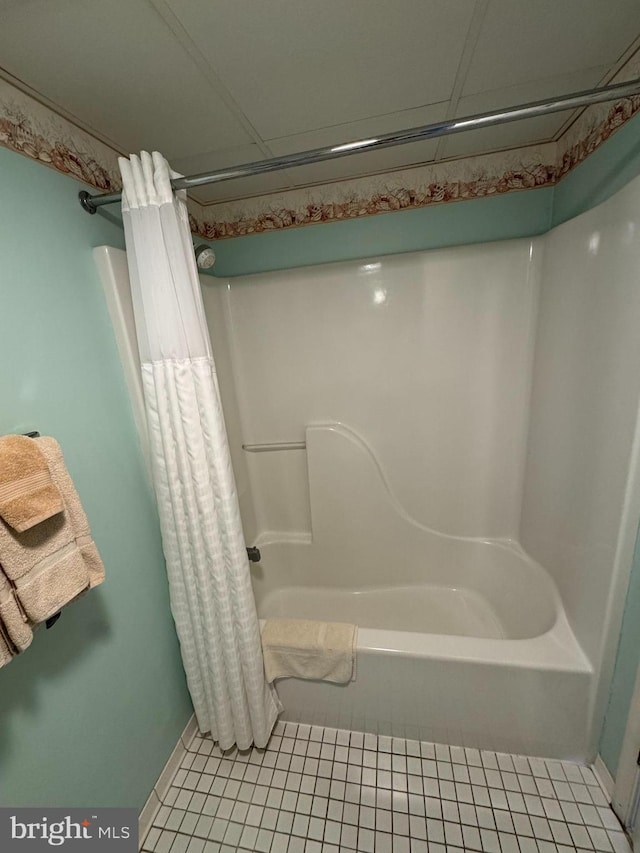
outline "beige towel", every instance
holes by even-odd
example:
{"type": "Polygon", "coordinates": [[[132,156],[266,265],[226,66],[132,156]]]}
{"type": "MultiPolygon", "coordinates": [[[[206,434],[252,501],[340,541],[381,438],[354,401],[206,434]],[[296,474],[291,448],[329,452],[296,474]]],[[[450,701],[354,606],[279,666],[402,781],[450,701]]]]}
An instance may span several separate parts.
{"type": "Polygon", "coordinates": [[[266,678],[271,684],[276,678],[291,677],[326,681],[342,684],[355,679],[357,625],[304,620],[267,619],[262,630],[262,640],[266,678]]]}
{"type": "Polygon", "coordinates": [[[15,530],[22,532],[62,511],[63,507],[61,496],[53,482],[45,458],[33,439],[18,435],[0,436],[0,517],[15,530]]]}
{"type": "Polygon", "coordinates": [[[13,659],[13,654],[11,644],[8,638],[4,632],[4,627],[0,621],[0,668],[1,668],[13,659]]]}
{"type": "Polygon", "coordinates": [[[1,668],[11,661],[17,652],[16,648],[12,641],[4,624],[0,618],[0,668],[1,668]]]}
{"type": "Polygon", "coordinates": [[[103,582],[105,575],[104,566],[91,534],[89,523],[70,475],[66,467],[61,449],[56,440],[50,437],[42,437],[35,440],[42,452],[47,462],[53,480],[63,497],[65,509],[89,574],[90,587],[96,586],[103,582]]]}
{"type": "Polygon", "coordinates": [[[54,483],[62,495],[64,511],[21,533],[15,531],[0,519],[0,565],[8,578],[30,623],[36,624],[45,621],[86,590],[101,583],[104,578],[104,567],[91,537],[87,520],[72,482],[65,466],[59,444],[52,438],[35,439],[46,460],[54,483]]]}
{"type": "Polygon", "coordinates": [[[16,593],[20,603],[31,622],[36,623],[44,622],[84,592],[90,588],[89,573],[81,552],[74,542],[50,559],[44,560],[37,564],[31,572],[16,581],[16,593]]]}
{"type": "Polygon", "coordinates": [[[14,589],[4,574],[0,570],[0,641],[0,661],[3,657],[3,644],[11,652],[5,663],[15,654],[23,651],[30,645],[33,638],[32,630],[27,620],[26,614],[17,600],[14,589]]]}

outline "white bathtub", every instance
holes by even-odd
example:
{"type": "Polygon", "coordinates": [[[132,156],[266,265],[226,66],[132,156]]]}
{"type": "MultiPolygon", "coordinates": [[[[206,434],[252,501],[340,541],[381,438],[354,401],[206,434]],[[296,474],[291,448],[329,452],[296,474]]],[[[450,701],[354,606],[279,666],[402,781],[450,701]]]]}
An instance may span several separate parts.
{"type": "Polygon", "coordinates": [[[313,536],[265,535],[259,542],[262,562],[252,570],[259,617],[301,618],[351,622],[358,625],[357,679],[346,687],[288,678],[277,683],[287,719],[446,743],[566,758],[585,759],[593,671],[569,625],[557,589],[546,571],[526,555],[516,542],[447,536],[424,527],[407,516],[392,495],[369,447],[353,431],[339,424],[311,426],[306,432],[313,536]]]}
{"type": "MultiPolygon", "coordinates": [[[[539,755],[584,759],[592,669],[573,636],[561,607],[556,606],[553,623],[548,625],[545,614],[522,601],[523,619],[519,622],[514,611],[500,611],[500,602],[485,599],[477,590],[428,585],[360,588],[283,585],[258,596],[260,617],[302,618],[353,622],[358,625],[357,680],[345,686],[290,679],[276,683],[285,708],[285,719],[431,741],[539,755]],[[531,635],[535,618],[543,617],[540,634],[531,635]]],[[[270,574],[272,585],[282,579],[283,551],[297,551],[298,564],[306,545],[261,543],[263,580],[256,579],[256,589],[265,591],[264,575],[270,574]]]]}

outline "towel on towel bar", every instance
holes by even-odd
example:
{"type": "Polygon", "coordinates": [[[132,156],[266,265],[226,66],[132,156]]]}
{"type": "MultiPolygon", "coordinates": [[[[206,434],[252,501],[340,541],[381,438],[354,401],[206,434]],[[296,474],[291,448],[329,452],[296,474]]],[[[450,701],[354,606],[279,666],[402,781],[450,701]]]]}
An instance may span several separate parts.
{"type": "Polygon", "coordinates": [[[11,661],[17,652],[16,648],[8,634],[7,630],[0,619],[0,668],[11,661]]]}
{"type": "Polygon", "coordinates": [[[0,517],[15,530],[22,532],[61,512],[63,508],[62,498],[58,489],[53,482],[47,463],[40,449],[33,439],[19,435],[0,436],[0,517]]]}
{"type": "Polygon", "coordinates": [[[0,668],[11,661],[13,657],[13,654],[10,642],[4,633],[2,623],[0,623],[0,668]]]}
{"type": "Polygon", "coordinates": [[[14,588],[1,570],[0,572],[0,666],[9,661],[13,655],[23,651],[30,645],[33,638],[33,633],[23,609],[16,597],[14,588]]]}
{"type": "Polygon", "coordinates": [[[356,663],[355,652],[357,632],[357,625],[305,620],[266,619],[262,631],[262,640],[266,677],[269,684],[278,678],[289,677],[327,681],[342,684],[355,679],[356,663]]]}
{"type": "Polygon", "coordinates": [[[89,578],[88,586],[92,588],[102,583],[105,577],[104,565],[92,537],[88,521],[71,477],[66,467],[61,449],[57,441],[49,436],[35,439],[46,460],[54,482],[60,491],[64,502],[64,508],[87,571],[89,578]]]}
{"type": "Polygon", "coordinates": [[[62,497],[63,511],[20,533],[0,519],[0,565],[3,575],[0,579],[0,614],[5,632],[18,651],[22,651],[28,643],[31,626],[45,621],[88,589],[101,583],[104,578],[104,568],[96,547],[91,537],[89,526],[73,483],[66,469],[60,447],[53,438],[44,437],[35,440],[46,461],[52,480],[62,497]],[[21,616],[22,626],[17,620],[21,616]]]}

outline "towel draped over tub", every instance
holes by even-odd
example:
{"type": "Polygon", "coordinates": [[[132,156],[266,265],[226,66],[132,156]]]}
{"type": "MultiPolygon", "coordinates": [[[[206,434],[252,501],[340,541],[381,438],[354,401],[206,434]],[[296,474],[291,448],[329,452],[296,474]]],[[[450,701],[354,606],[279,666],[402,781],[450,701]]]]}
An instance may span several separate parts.
{"type": "Polygon", "coordinates": [[[276,678],[291,677],[325,681],[342,684],[355,680],[357,627],[351,624],[304,620],[267,619],[262,629],[262,640],[266,678],[271,684],[276,678]]]}

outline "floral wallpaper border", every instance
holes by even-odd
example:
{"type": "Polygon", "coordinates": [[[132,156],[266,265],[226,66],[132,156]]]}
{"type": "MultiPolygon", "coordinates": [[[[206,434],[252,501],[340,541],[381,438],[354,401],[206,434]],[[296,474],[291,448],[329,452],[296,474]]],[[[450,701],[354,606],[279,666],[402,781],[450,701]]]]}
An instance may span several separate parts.
{"type": "Polygon", "coordinates": [[[0,145],[36,160],[64,174],[70,175],[102,192],[119,191],[121,186],[117,161],[118,153],[114,150],[5,81],[0,78],[0,145]]]}
{"type": "MultiPolygon", "coordinates": [[[[557,142],[558,151],[557,158],[561,177],[585,159],[618,129],[637,113],[640,108],[640,95],[614,102],[597,104],[587,108],[557,142]]],[[[637,51],[625,64],[610,82],[620,83],[640,78],[640,51],[637,51]]]]}
{"type": "Polygon", "coordinates": [[[401,210],[414,209],[437,204],[472,199],[552,185],[556,182],[555,143],[431,164],[413,169],[275,194],[259,198],[205,207],[203,218],[191,217],[192,231],[203,239],[216,240],[281,229],[356,218],[401,210]]]}
{"type": "MultiPolygon", "coordinates": [[[[333,222],[400,210],[416,209],[436,204],[466,200],[554,185],[566,174],[585,159],[640,110],[640,95],[607,104],[595,105],[587,109],[559,141],[454,160],[431,163],[421,167],[290,191],[234,202],[205,206],[189,199],[190,224],[193,234],[211,241],[326,222],[333,222]]],[[[102,192],[112,192],[121,189],[117,160],[119,153],[0,78],[0,145],[36,160],[62,173],[70,175],[102,192]]],[[[636,54],[614,78],[618,82],[640,76],[640,54],[636,54]]]]}

